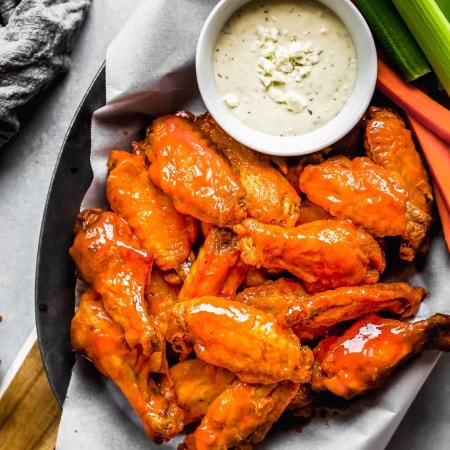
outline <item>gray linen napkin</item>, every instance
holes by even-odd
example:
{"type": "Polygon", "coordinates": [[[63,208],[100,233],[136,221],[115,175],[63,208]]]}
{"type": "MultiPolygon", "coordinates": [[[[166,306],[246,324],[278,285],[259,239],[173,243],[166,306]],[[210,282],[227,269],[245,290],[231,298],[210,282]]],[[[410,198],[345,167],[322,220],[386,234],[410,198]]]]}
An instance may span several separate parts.
{"type": "Polygon", "coordinates": [[[10,17],[18,3],[20,3],[20,0],[1,0],[0,3],[0,25],[5,26],[8,22],[10,17]]]}
{"type": "Polygon", "coordinates": [[[21,0],[0,0],[1,4],[0,11],[1,24],[6,26],[0,26],[0,147],[10,139],[21,127],[16,113],[18,108],[23,105],[52,81],[57,73],[68,68],[70,50],[72,49],[74,38],[89,8],[90,0],[21,0]]]}

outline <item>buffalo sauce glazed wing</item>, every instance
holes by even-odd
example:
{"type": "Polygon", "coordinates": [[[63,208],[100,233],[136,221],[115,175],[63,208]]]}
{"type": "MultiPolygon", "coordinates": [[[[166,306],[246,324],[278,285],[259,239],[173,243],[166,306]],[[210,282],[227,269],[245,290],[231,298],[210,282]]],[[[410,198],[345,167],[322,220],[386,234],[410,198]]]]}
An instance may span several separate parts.
{"type": "Polygon", "coordinates": [[[273,315],[244,304],[213,296],[206,296],[182,302],[174,306],[173,311],[172,330],[168,332],[173,337],[180,335],[192,344],[197,357],[210,364],[229,369],[242,380],[251,383],[272,383],[285,380],[309,382],[312,359],[309,347],[301,347],[299,340],[291,330],[280,326],[273,315]]]}
{"type": "Polygon", "coordinates": [[[376,282],[385,267],[385,261],[383,253],[379,245],[371,235],[363,230],[355,227],[351,222],[342,220],[318,220],[287,229],[276,225],[267,225],[252,219],[247,219],[240,224],[235,226],[234,230],[238,235],[242,258],[247,264],[269,268],[278,268],[285,269],[304,281],[306,287],[311,291],[315,291],[342,286],[376,282]]]}
{"type": "Polygon", "coordinates": [[[145,249],[153,255],[154,262],[163,270],[167,270],[176,268],[189,257],[192,245],[196,238],[196,225],[191,216],[182,215],[176,210],[170,197],[153,184],[148,175],[144,156],[114,149],[110,154],[108,162],[109,173],[107,178],[106,189],[107,199],[113,211],[126,221],[145,249]]]}
{"type": "Polygon", "coordinates": [[[398,172],[383,168],[366,157],[357,157],[352,160],[344,156],[336,156],[316,165],[309,165],[301,172],[299,180],[300,189],[306,194],[309,200],[322,207],[334,217],[351,220],[355,225],[360,226],[374,236],[382,237],[400,235],[405,232],[408,223],[407,210],[407,186],[398,172]]]}
{"type": "Polygon", "coordinates": [[[124,331],[125,338],[130,348],[141,347],[144,354],[150,356],[164,352],[163,340],[159,332],[154,326],[153,319],[149,316],[144,294],[144,289],[152,264],[152,258],[141,246],[138,240],[132,233],[127,223],[111,212],[94,209],[83,210],[79,215],[75,228],[76,235],[72,246],[69,251],[77,267],[78,275],[102,296],[105,309],[124,331]]]}
{"type": "Polygon", "coordinates": [[[188,435],[183,444],[179,446],[179,450],[223,449],[256,443],[262,441],[273,423],[279,418],[298,390],[298,384],[291,382],[284,382],[276,384],[249,384],[236,379],[217,397],[208,409],[200,424],[192,434],[188,435]]]}
{"type": "Polygon", "coordinates": [[[408,218],[407,228],[401,234],[402,240],[400,251],[400,257],[409,261],[413,260],[416,254],[425,252],[428,247],[428,231],[430,226],[433,196],[428,174],[423,164],[422,159],[416,148],[410,132],[406,127],[404,122],[398,114],[388,108],[370,107],[368,111],[365,126],[364,142],[367,156],[376,163],[386,169],[396,171],[404,180],[408,194],[408,201],[406,214],[408,218]]]}
{"type": "Polygon", "coordinates": [[[429,349],[450,350],[450,316],[439,314],[414,323],[415,314],[426,296],[433,297],[426,289],[401,281],[391,282],[381,279],[388,263],[384,250],[392,244],[387,236],[400,236],[402,258],[409,261],[426,248],[432,198],[426,173],[397,117],[379,108],[370,110],[351,141],[352,149],[330,148],[311,156],[295,158],[268,158],[232,140],[207,113],[197,117],[186,112],[156,118],[149,126],[144,140],[132,143],[132,151],[111,150],[106,188],[109,210],[89,209],[78,214],[71,254],[79,276],[88,286],[71,323],[72,348],[88,358],[122,390],[151,440],[159,444],[182,432],[186,435],[178,450],[248,448],[264,439],[274,423],[284,415],[307,416],[324,390],[349,400],[382,385],[389,375],[416,353],[429,349]],[[391,152],[400,148],[399,163],[391,152]]]}
{"type": "Polygon", "coordinates": [[[248,215],[261,222],[289,227],[296,225],[299,214],[300,198],[294,188],[282,174],[272,163],[269,156],[254,151],[236,141],[220,128],[209,113],[199,117],[196,122],[199,126],[221,150],[233,169],[239,176],[245,189],[248,215]]]}
{"type": "Polygon", "coordinates": [[[93,361],[99,371],[110,378],[122,391],[142,421],[145,431],[152,440],[159,443],[168,440],[176,435],[184,427],[183,411],[176,402],[173,394],[172,383],[165,373],[157,383],[148,376],[153,370],[151,360],[138,349],[133,349],[128,346],[124,338],[122,328],[112,320],[104,308],[103,302],[99,294],[93,290],[87,290],[81,298],[79,307],[71,323],[71,338],[74,349],[93,361]]]}
{"type": "Polygon", "coordinates": [[[400,365],[417,353],[425,349],[435,349],[448,352],[450,348],[450,315],[437,314],[427,319],[412,323],[402,322],[398,320],[371,315],[365,317],[357,321],[340,336],[330,336],[321,341],[314,350],[315,356],[313,376],[311,383],[313,390],[319,391],[328,390],[337,395],[348,399],[362,394],[383,384],[392,372],[400,365]]]}
{"type": "Polygon", "coordinates": [[[245,191],[239,178],[233,171],[225,159],[220,155],[215,146],[198,128],[183,117],[168,115],[155,120],[147,132],[148,145],[144,145],[150,163],[149,172],[150,179],[172,198],[177,209],[184,214],[189,214],[203,221],[221,226],[231,226],[239,222],[247,216],[245,204],[245,191]]]}

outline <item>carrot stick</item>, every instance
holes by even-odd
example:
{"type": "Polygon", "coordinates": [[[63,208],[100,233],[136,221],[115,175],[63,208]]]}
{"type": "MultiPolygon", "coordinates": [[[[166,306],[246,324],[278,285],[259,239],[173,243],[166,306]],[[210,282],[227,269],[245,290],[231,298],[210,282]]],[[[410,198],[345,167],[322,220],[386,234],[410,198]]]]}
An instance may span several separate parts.
{"type": "Polygon", "coordinates": [[[434,194],[435,198],[438,209],[443,231],[444,237],[447,247],[448,252],[450,253],[450,211],[447,209],[442,197],[440,190],[435,185],[434,194]]]}
{"type": "Polygon", "coordinates": [[[408,115],[410,127],[418,142],[421,148],[428,165],[433,180],[434,194],[435,199],[442,225],[444,237],[449,253],[450,251],[450,145],[446,143],[433,133],[421,123],[412,117],[408,115]]]}
{"type": "Polygon", "coordinates": [[[385,62],[378,58],[378,69],[377,88],[388,97],[408,114],[423,124],[448,144],[450,144],[450,110],[435,101],[419,89],[405,81],[390,68],[385,62]]]}
{"type": "Polygon", "coordinates": [[[413,117],[408,115],[410,126],[422,150],[422,152],[426,160],[433,179],[441,193],[442,199],[447,208],[450,212],[450,145],[446,143],[413,117]]]}

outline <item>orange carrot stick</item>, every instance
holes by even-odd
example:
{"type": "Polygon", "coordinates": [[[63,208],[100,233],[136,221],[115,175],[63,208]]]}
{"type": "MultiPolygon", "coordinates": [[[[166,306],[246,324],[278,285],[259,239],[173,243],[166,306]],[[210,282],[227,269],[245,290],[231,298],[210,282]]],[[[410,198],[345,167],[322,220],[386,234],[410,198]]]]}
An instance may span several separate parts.
{"type": "Polygon", "coordinates": [[[422,150],[422,152],[426,160],[433,179],[441,194],[447,209],[450,211],[450,145],[446,143],[413,117],[408,115],[410,126],[422,150]]]}
{"type": "Polygon", "coordinates": [[[433,180],[434,194],[435,199],[441,221],[444,236],[449,253],[450,251],[450,145],[446,143],[433,133],[421,123],[412,117],[408,115],[408,119],[410,124],[411,129],[417,140],[421,148],[428,165],[433,180]]]}
{"type": "Polygon", "coordinates": [[[450,211],[447,209],[442,197],[440,190],[435,185],[434,194],[441,221],[443,232],[444,237],[447,247],[449,254],[450,252],[450,211]]]}
{"type": "Polygon", "coordinates": [[[407,113],[432,131],[449,145],[450,143],[450,111],[442,105],[435,101],[418,88],[406,82],[389,67],[385,62],[378,58],[378,69],[377,88],[407,113]]]}

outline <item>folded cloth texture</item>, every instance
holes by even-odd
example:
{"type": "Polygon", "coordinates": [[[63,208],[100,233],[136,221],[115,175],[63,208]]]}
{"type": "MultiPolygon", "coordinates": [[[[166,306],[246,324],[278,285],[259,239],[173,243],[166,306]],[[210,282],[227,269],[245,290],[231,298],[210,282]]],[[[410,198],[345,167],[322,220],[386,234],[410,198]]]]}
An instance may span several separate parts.
{"type": "Polygon", "coordinates": [[[59,72],[68,69],[70,52],[81,24],[89,9],[90,0],[0,0],[2,4],[0,11],[2,23],[0,27],[0,147],[8,141],[20,128],[17,110],[51,82],[59,72]]]}
{"type": "Polygon", "coordinates": [[[19,2],[21,1],[19,0],[1,0],[0,3],[0,25],[6,25],[8,21],[10,16],[19,2]]]}

